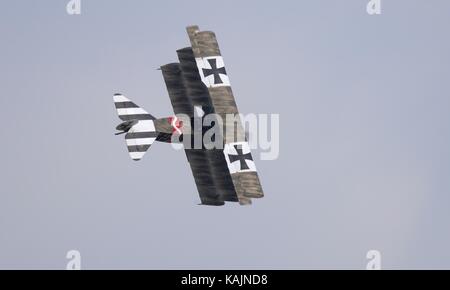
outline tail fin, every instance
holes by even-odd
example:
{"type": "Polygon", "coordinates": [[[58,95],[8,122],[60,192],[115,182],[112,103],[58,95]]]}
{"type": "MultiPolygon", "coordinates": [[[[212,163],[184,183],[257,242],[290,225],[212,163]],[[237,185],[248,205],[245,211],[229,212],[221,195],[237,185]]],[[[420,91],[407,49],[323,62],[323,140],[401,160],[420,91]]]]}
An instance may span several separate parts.
{"type": "Polygon", "coordinates": [[[115,128],[124,132],[121,133],[126,133],[125,138],[128,150],[131,158],[136,161],[140,160],[144,155],[151,145],[154,142],[158,135],[155,128],[154,122],[155,118],[151,115],[124,96],[120,94],[114,94],[114,100],[115,106],[120,119],[125,122],[123,122],[115,128]]]}

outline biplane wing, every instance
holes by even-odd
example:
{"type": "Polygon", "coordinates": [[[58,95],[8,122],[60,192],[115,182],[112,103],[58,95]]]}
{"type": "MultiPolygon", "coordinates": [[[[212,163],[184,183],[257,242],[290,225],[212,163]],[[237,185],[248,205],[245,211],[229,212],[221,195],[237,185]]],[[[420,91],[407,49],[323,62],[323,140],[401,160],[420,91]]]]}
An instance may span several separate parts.
{"type": "MultiPolygon", "coordinates": [[[[192,148],[186,149],[185,147],[185,151],[200,197],[201,203],[207,205],[223,205],[225,200],[220,189],[220,184],[217,182],[217,178],[214,174],[212,158],[213,152],[204,148],[192,148]]],[[[185,114],[193,119],[194,115],[194,105],[188,93],[186,85],[185,86],[186,81],[183,76],[183,72],[179,63],[171,63],[161,67],[161,69],[175,114],[185,114]]]]}
{"type": "MultiPolygon", "coordinates": [[[[239,113],[231,87],[229,77],[226,71],[223,59],[214,33],[209,31],[200,31],[198,26],[189,26],[187,30],[201,81],[207,89],[215,113],[221,116],[223,120],[228,120],[225,115],[230,114],[235,115],[235,118],[239,118],[239,113]]],[[[241,122],[231,124],[224,122],[222,132],[224,132],[224,145],[223,154],[237,195],[241,204],[250,203],[250,199],[263,197],[263,192],[252,156],[250,151],[250,147],[246,139],[244,130],[241,122]],[[233,130],[233,134],[226,134],[227,130],[233,130]]]]}

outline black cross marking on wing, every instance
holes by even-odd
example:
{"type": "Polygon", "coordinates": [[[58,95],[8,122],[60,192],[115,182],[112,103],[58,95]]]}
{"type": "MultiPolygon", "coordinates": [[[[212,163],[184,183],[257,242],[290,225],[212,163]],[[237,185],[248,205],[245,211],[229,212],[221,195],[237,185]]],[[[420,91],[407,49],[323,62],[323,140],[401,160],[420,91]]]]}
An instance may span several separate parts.
{"type": "Polygon", "coordinates": [[[247,164],[246,161],[247,160],[253,160],[251,154],[249,153],[243,154],[243,149],[242,151],[241,145],[234,145],[234,147],[237,153],[237,155],[231,154],[227,154],[229,155],[230,163],[232,163],[236,161],[240,161],[240,166],[241,170],[250,169],[247,164]]]}
{"type": "Polygon", "coordinates": [[[220,76],[220,74],[226,75],[226,71],[224,67],[218,68],[217,69],[217,64],[216,59],[208,59],[208,61],[211,67],[211,69],[202,68],[205,78],[211,75],[214,75],[214,84],[222,84],[223,82],[220,76]]]}

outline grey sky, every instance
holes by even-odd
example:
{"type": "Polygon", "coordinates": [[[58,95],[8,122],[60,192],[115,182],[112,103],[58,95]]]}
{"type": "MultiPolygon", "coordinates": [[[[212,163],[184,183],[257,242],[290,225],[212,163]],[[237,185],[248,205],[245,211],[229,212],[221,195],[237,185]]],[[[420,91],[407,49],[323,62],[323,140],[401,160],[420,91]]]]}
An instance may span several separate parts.
{"type": "Polygon", "coordinates": [[[82,253],[82,268],[220,268],[356,268],[365,269],[367,250],[381,250],[383,268],[450,268],[450,178],[450,78],[449,1],[384,0],[381,16],[369,16],[365,10],[366,0],[326,1],[220,1],[140,1],[82,0],[82,15],[69,17],[65,11],[66,0],[2,2],[0,24],[0,69],[2,141],[0,145],[0,268],[65,268],[67,250],[76,249],[82,253]],[[280,158],[275,161],[256,161],[266,197],[245,208],[231,203],[223,207],[198,206],[198,194],[184,153],[164,144],[154,144],[143,160],[137,163],[130,160],[122,137],[113,136],[114,128],[119,122],[112,101],[113,92],[121,92],[159,118],[173,114],[161,74],[156,67],[176,60],[175,50],[190,45],[184,27],[191,24],[216,32],[240,111],[244,113],[280,113],[280,158]]]}

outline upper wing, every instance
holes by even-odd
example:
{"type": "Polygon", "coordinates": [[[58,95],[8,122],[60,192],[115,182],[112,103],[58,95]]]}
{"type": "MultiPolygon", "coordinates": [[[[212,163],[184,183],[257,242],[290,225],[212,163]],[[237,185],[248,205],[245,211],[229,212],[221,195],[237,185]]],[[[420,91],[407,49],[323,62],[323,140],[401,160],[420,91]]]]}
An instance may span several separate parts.
{"type": "MultiPolygon", "coordinates": [[[[187,28],[200,79],[207,90],[215,113],[221,116],[224,121],[228,120],[225,115],[230,114],[238,114],[238,110],[236,104],[231,88],[230,83],[214,32],[205,31],[201,32],[197,26],[192,26],[187,28]]],[[[226,124],[224,124],[226,130],[230,129],[235,130],[234,134],[224,134],[224,147],[223,154],[236,191],[240,202],[243,204],[250,203],[250,198],[258,198],[263,196],[263,192],[250,150],[241,122],[226,124]],[[235,137],[228,140],[230,135],[235,137]]]]}

